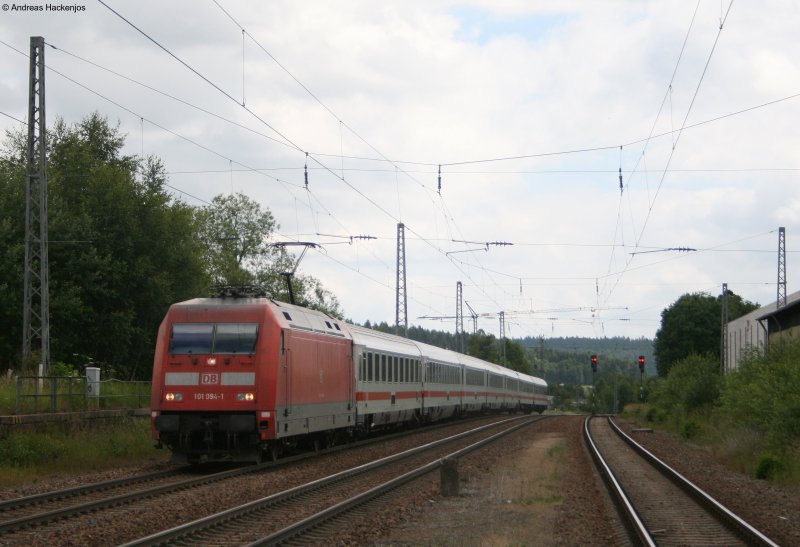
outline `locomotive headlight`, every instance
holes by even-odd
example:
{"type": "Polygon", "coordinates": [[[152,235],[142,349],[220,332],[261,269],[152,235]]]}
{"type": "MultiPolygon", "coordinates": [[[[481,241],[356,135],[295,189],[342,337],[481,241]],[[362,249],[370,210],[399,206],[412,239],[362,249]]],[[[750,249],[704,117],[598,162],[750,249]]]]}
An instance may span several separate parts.
{"type": "Polygon", "coordinates": [[[236,397],[237,401],[254,401],[255,397],[254,393],[237,393],[236,397]]]}
{"type": "Polygon", "coordinates": [[[216,364],[216,358],[214,357],[208,357],[207,360],[207,364],[211,366],[215,366],[216,364]]]}
{"type": "Polygon", "coordinates": [[[182,393],[176,392],[167,392],[164,397],[166,401],[182,401],[182,393]]]}

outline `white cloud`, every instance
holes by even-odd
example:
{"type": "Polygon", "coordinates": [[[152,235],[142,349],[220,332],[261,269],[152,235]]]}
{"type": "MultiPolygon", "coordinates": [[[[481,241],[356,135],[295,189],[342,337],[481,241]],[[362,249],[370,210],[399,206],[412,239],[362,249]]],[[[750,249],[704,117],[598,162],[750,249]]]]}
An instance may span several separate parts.
{"type": "MultiPolygon", "coordinates": [[[[299,146],[299,152],[146,90],[56,50],[48,49],[48,117],[75,122],[95,109],[120,124],[129,137],[128,152],[160,155],[173,173],[169,183],[206,200],[221,192],[243,191],[274,211],[284,236],[334,242],[315,233],[376,236],[381,239],[326,246],[324,253],[310,253],[300,267],[337,293],[349,318],[394,321],[395,223],[406,222],[409,317],[453,314],[456,280],[464,282],[464,297],[481,313],[523,309],[626,308],[532,314],[510,322],[512,335],[654,335],[661,311],[685,292],[713,291],[726,281],[737,294],[764,303],[775,297],[776,259],[775,250],[777,225],[786,225],[790,269],[800,220],[796,182],[797,119],[799,98],[683,131],[673,153],[675,134],[627,145],[646,136],[679,129],[694,98],[689,125],[800,93],[796,28],[800,8],[788,0],[734,5],[695,99],[695,92],[719,28],[720,4],[701,4],[670,93],[667,89],[696,4],[683,2],[572,1],[547,4],[524,2],[263,2],[220,1],[227,11],[336,116],[332,115],[247,37],[214,4],[183,1],[109,4],[231,96],[225,97],[101,5],[88,1],[83,13],[0,13],[1,40],[27,53],[29,36],[42,35],[52,44],[278,139],[282,138],[236,104],[244,98],[248,108],[299,146]],[[437,164],[599,147],[598,151],[506,161],[442,166],[442,196],[437,193],[437,164]],[[469,248],[450,239],[512,242],[516,245],[445,255],[469,248]],[[57,70],[136,113],[131,114],[57,76],[57,70]],[[309,161],[311,193],[303,189],[304,150],[321,154],[309,161]],[[630,253],[671,247],[693,247],[702,252],[630,253]],[[392,164],[338,156],[342,154],[418,162],[392,164]],[[157,123],[218,153],[214,155],[153,125],[157,123]],[[268,175],[240,172],[241,165],[269,169],[268,175]],[[626,187],[620,198],[617,169],[622,165],[626,187]]],[[[27,103],[27,58],[0,44],[0,112],[24,118],[27,103]]],[[[479,326],[496,331],[496,318],[485,318],[479,326]]],[[[431,328],[453,328],[450,323],[425,322],[431,328]]],[[[2,128],[20,125],[0,115],[2,128]]]]}

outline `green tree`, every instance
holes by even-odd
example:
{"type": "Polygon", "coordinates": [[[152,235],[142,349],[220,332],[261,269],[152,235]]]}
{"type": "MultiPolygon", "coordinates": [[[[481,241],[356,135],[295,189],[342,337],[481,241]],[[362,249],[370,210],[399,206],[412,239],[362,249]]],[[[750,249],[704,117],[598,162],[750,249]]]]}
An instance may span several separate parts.
{"type": "MultiPolygon", "coordinates": [[[[721,328],[722,296],[716,297],[703,293],[684,294],[669,307],[662,311],[660,327],[656,334],[654,349],[659,376],[666,376],[673,364],[693,354],[706,355],[719,360],[721,328]]],[[[758,305],[745,300],[729,290],[728,295],[728,316],[730,321],[753,310],[757,309],[758,305]]]]}
{"type": "Polygon", "coordinates": [[[22,341],[23,266],[24,258],[25,195],[25,164],[23,152],[25,148],[24,134],[16,133],[7,133],[0,156],[0,371],[18,367],[22,341]]]}
{"type": "MultiPolygon", "coordinates": [[[[159,159],[123,156],[124,135],[96,113],[71,126],[58,119],[50,130],[47,155],[50,288],[51,359],[71,364],[84,364],[88,357],[126,377],[148,377],[157,327],[170,303],[195,295],[207,284],[201,250],[196,241],[193,208],[175,200],[165,191],[166,175],[159,159]]],[[[4,238],[0,262],[20,265],[0,273],[0,284],[17,289],[13,304],[0,310],[3,324],[20,324],[3,343],[21,347],[22,285],[12,278],[22,269],[22,221],[17,230],[3,232],[0,223],[0,237],[4,238]]],[[[0,184],[11,193],[0,201],[2,218],[19,218],[25,204],[17,196],[24,194],[22,135],[10,136],[0,163],[0,184]]]]}
{"type": "Polygon", "coordinates": [[[478,332],[469,336],[467,353],[471,356],[490,362],[497,363],[500,361],[500,354],[497,340],[492,334],[486,334],[483,330],[479,330],[478,332]]]}
{"type": "MultiPolygon", "coordinates": [[[[289,293],[285,273],[295,271],[296,259],[282,248],[267,243],[272,235],[279,227],[269,209],[262,209],[258,203],[241,193],[229,195],[217,195],[209,206],[197,210],[196,215],[199,226],[199,238],[204,247],[209,276],[217,285],[262,285],[272,297],[278,300],[289,301],[289,293]]],[[[297,304],[320,310],[332,316],[342,318],[342,311],[336,296],[323,287],[322,283],[312,276],[292,275],[292,286],[297,304]]]]}
{"type": "Polygon", "coordinates": [[[510,340],[506,340],[506,366],[511,369],[529,375],[532,373],[532,366],[530,358],[524,346],[517,342],[510,340]]]}
{"type": "Polygon", "coordinates": [[[197,210],[197,217],[199,228],[199,238],[204,246],[209,273],[215,283],[226,285],[250,285],[256,283],[256,272],[265,259],[273,261],[281,260],[281,250],[268,245],[267,240],[278,226],[269,210],[263,211],[258,203],[240,193],[230,195],[219,195],[214,197],[210,205],[197,210]]]}

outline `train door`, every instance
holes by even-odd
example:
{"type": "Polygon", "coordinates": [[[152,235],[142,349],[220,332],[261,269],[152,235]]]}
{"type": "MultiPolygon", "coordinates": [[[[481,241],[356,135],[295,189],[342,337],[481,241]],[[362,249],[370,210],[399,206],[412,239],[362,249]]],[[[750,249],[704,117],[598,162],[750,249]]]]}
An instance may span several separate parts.
{"type": "Polygon", "coordinates": [[[280,351],[281,355],[280,359],[281,367],[283,395],[283,414],[286,418],[291,412],[291,407],[292,387],[291,383],[292,369],[291,363],[292,359],[292,353],[287,338],[288,332],[285,329],[281,330],[280,341],[281,346],[280,351]]]}

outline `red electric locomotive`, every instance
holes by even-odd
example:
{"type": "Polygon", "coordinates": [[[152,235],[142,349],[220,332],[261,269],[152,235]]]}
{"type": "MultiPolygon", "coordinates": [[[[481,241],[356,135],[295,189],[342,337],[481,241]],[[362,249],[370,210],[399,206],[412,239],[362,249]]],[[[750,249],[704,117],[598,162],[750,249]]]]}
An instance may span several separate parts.
{"type": "Polygon", "coordinates": [[[277,452],[279,439],[330,431],[351,426],[354,379],[352,368],[352,340],[340,323],[319,312],[262,298],[211,298],[192,300],[172,305],[159,329],[154,364],[151,407],[154,438],[191,462],[209,459],[258,460],[264,448],[277,452]]]}
{"type": "Polygon", "coordinates": [[[172,305],[159,329],[154,362],[151,403],[153,436],[160,446],[168,445],[176,459],[192,462],[211,460],[258,461],[266,454],[274,458],[284,448],[304,442],[314,445],[327,444],[338,436],[411,422],[424,423],[468,412],[497,411],[544,411],[550,404],[545,381],[457,353],[341,322],[317,311],[264,298],[223,297],[196,299],[172,305]]]}

